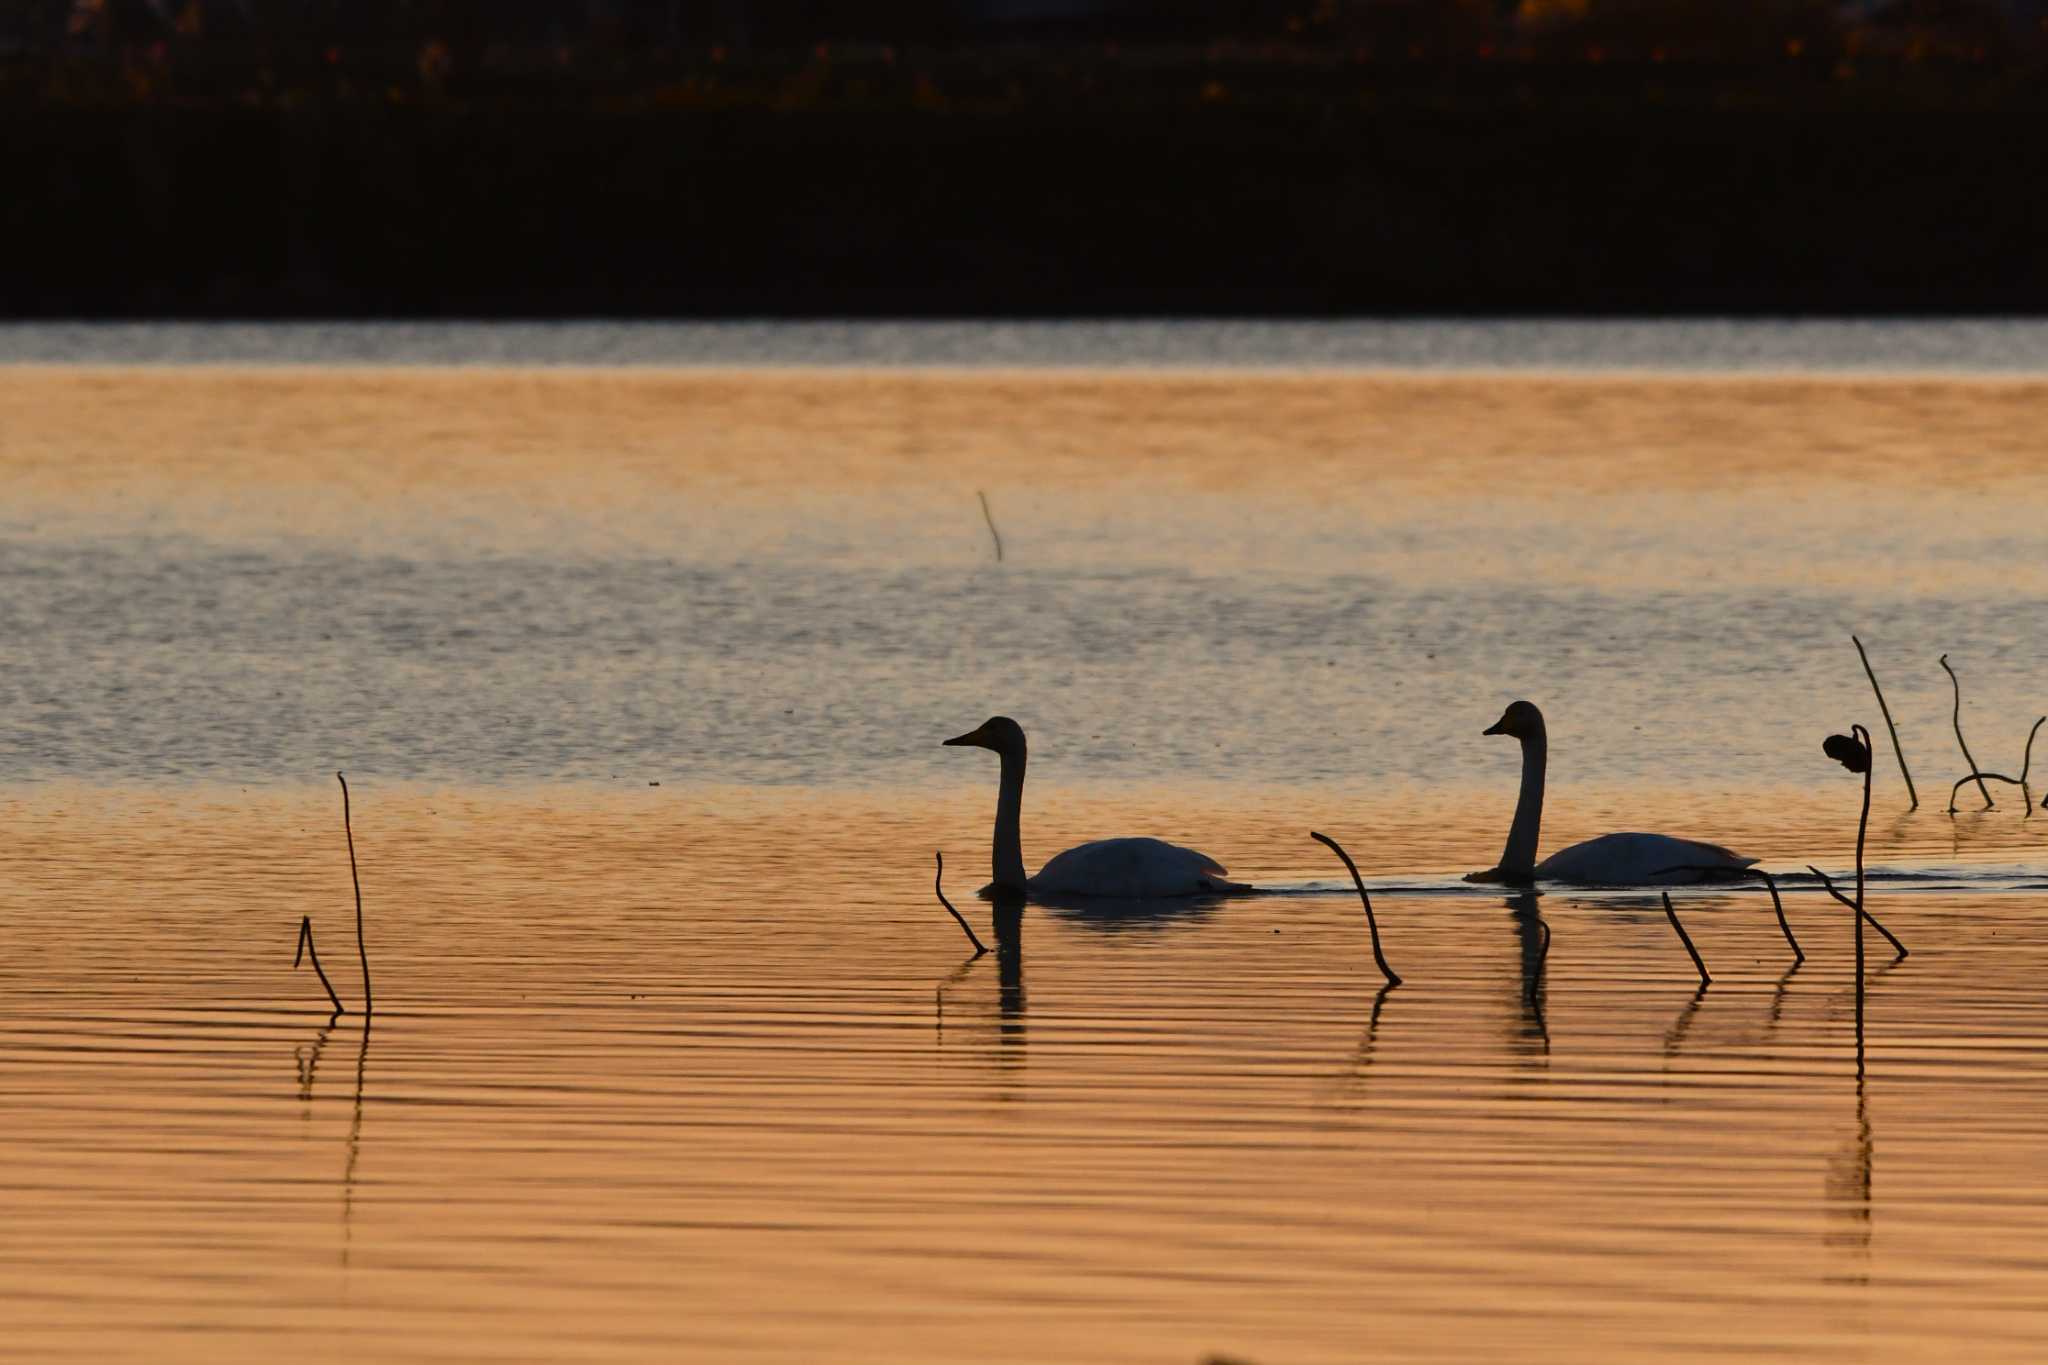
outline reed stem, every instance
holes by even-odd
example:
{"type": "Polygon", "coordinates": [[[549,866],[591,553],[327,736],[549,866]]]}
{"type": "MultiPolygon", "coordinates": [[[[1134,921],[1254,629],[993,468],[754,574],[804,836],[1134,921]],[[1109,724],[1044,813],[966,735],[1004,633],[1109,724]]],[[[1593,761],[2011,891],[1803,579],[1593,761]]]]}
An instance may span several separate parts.
{"type": "Polygon", "coordinates": [[[943,889],[943,852],[935,852],[937,867],[935,878],[935,891],[940,902],[948,911],[960,926],[974,947],[976,959],[989,951],[972,929],[968,922],[945,896],[943,889]]]}
{"type": "Polygon", "coordinates": [[[2017,778],[1998,773],[1975,771],[1966,774],[1953,783],[1949,810],[1953,813],[1955,809],[1955,798],[1964,784],[1976,779],[1981,786],[1984,781],[1995,780],[2020,787],[2025,801],[2031,814],[2032,802],[2028,782],[2031,765],[2031,750],[2039,730],[2044,723],[2048,723],[2048,715],[2037,719],[2030,732],[2023,756],[2022,774],[2017,778]]]}
{"type": "Polygon", "coordinates": [[[1813,872],[1831,896],[1846,908],[1858,910],[1861,921],[1866,922],[1880,933],[1893,947],[1897,958],[1903,958],[1909,955],[1908,951],[1899,939],[1875,916],[1865,908],[1858,907],[1854,900],[1837,888],[1827,873],[1810,864],[1808,869],[1813,872]]]}
{"type": "MultiPolygon", "coordinates": [[[[1943,653],[1938,662],[1950,676],[1954,695],[1953,724],[1957,739],[1971,773],[1976,779],[1987,809],[1993,808],[1995,804],[1968,748],[1960,724],[1960,689],[1959,680],[1943,653]]],[[[1954,814],[1955,808],[1952,795],[1949,811],[1954,814]]]]}
{"type": "Polygon", "coordinates": [[[1891,714],[1870,664],[1867,654],[1859,639],[1852,633],[1852,641],[1857,649],[1887,725],[1901,772],[1908,789],[1912,809],[1918,809],[1917,793],[1906,764],[1891,714]]]}
{"type": "Polygon", "coordinates": [[[1699,974],[1702,990],[1711,983],[1711,979],[1697,950],[1675,912],[1668,892],[1662,892],[1661,896],[1668,919],[1690,956],[1699,974]]]}
{"type": "Polygon", "coordinates": [[[314,969],[334,1008],[334,1017],[338,1018],[346,1009],[335,991],[318,958],[310,916],[302,916],[302,923],[293,965],[294,970],[298,969],[304,959],[309,955],[314,969]]]}
{"type": "Polygon", "coordinates": [[[359,875],[353,841],[348,788],[342,773],[338,771],[336,775],[341,787],[344,803],[344,824],[348,847],[356,913],[356,925],[361,966],[365,991],[365,1015],[373,1013],[373,998],[370,968],[367,956],[359,875]]]}
{"type": "Polygon", "coordinates": [[[1335,840],[1318,832],[1310,831],[1310,837],[1331,849],[1343,862],[1350,874],[1364,907],[1369,929],[1373,954],[1377,965],[1390,986],[1401,984],[1401,979],[1389,965],[1384,955],[1371,902],[1353,860],[1335,840]]]}
{"type": "Polygon", "coordinates": [[[1772,899],[1778,923],[1782,933],[1795,955],[1795,967],[1802,963],[1805,955],[1793,934],[1783,908],[1777,884],[1771,874],[1759,870],[1756,874],[1764,879],[1772,899]]]}
{"type": "Polygon", "coordinates": [[[993,520],[991,509],[985,491],[976,490],[985,521],[993,539],[996,562],[1001,563],[1004,558],[1003,544],[998,530],[993,520]]]}

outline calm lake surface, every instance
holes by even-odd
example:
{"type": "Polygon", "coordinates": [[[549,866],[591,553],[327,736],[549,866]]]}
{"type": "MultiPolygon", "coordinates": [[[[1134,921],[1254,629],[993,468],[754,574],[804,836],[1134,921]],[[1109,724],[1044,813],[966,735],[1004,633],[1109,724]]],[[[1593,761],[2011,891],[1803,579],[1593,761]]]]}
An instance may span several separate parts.
{"type": "Polygon", "coordinates": [[[2037,324],[1707,324],[624,328],[0,328],[0,1012],[0,1336],[19,1359],[1160,1361],[1544,1358],[2040,1359],[2048,1340],[2048,817],[2006,784],[1960,797],[1946,652],[1977,761],[2016,777],[2048,688],[2048,329],[2037,324]],[[1031,732],[1026,861],[1094,836],[1153,833],[1208,851],[1266,893],[1117,916],[1033,907],[1015,944],[977,960],[932,894],[933,860],[984,937],[994,757],[938,744],[998,711],[1031,732]],[[1543,706],[1552,736],[1544,850],[1611,829],[1654,829],[1732,844],[1777,873],[1807,960],[1797,970],[1761,889],[1688,890],[1675,899],[1715,980],[1704,991],[1653,896],[1552,889],[1531,905],[1458,879],[1498,859],[1516,794],[1515,745],[1479,734],[1517,696],[1543,706]],[[1873,934],[1860,1065],[1850,919],[1804,871],[1852,864],[1861,786],[1819,750],[1854,721],[1878,731],[1869,904],[1913,951],[1899,963],[1873,934]],[[336,769],[348,772],[378,1010],[366,1029],[336,769]],[[1360,862],[1402,987],[1382,992],[1349,879],[1308,830],[1339,837],[1360,862]],[[1868,645],[1920,792],[1913,811],[1849,634],[1868,645]],[[302,914],[350,1011],[332,1024],[312,971],[290,966],[302,914]]]}

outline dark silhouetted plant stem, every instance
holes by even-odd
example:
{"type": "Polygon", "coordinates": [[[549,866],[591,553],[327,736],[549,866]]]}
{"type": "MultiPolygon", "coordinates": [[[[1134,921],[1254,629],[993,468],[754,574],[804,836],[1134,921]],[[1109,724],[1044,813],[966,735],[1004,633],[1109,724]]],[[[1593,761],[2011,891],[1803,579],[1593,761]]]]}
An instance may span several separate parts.
{"type": "Polygon", "coordinates": [[[2032,801],[2028,785],[2031,763],[2031,752],[2036,735],[2043,724],[2048,722],[2048,716],[2038,718],[2030,732],[2023,756],[2022,774],[2017,778],[2002,774],[1973,770],[1957,780],[1952,787],[1950,806],[1951,813],[1955,808],[1955,798],[1964,784],[1974,780],[1981,784],[1989,780],[1995,780],[2020,787],[2031,815],[2032,801]]]}
{"type": "Polygon", "coordinates": [[[1795,967],[1804,961],[1804,954],[1790,928],[1775,880],[1768,872],[1757,871],[1757,875],[1763,878],[1767,885],[1781,931],[1795,955],[1795,967]]]}
{"type": "Polygon", "coordinates": [[[1912,808],[1917,810],[1917,794],[1904,758],[1894,723],[1863,646],[1858,638],[1852,634],[1852,641],[1856,647],[1879,704],[1888,728],[1902,776],[1908,788],[1912,808]]]}
{"type": "MultiPolygon", "coordinates": [[[[1972,775],[1978,775],[1978,766],[1969,751],[1960,724],[1960,688],[1959,681],[1945,654],[1940,656],[1939,663],[1950,676],[1954,695],[1953,724],[1958,741],[1972,775]]],[[[1987,809],[1993,808],[1995,804],[1981,776],[1977,776],[1977,781],[1987,809]]],[[[1953,794],[1949,813],[1954,813],[1953,794]]]]}
{"type": "Polygon", "coordinates": [[[1894,948],[1896,957],[1903,958],[1909,955],[1904,945],[1880,920],[1865,908],[1859,908],[1853,900],[1836,886],[1826,873],[1813,865],[1809,865],[1809,870],[1813,872],[1831,896],[1846,908],[1859,911],[1860,919],[1878,931],[1894,948]]]}
{"type": "MultiPolygon", "coordinates": [[[[1866,914],[1864,908],[1866,897],[1865,850],[1872,781],[1872,764],[1866,764],[1864,774],[1863,793],[1856,850],[1856,885],[1854,935],[1856,982],[1856,1010],[1859,1038],[1861,1034],[1865,986],[1865,951],[1863,925],[1866,914]]],[[[1859,725],[1852,725],[1852,733],[1863,740],[1867,752],[1870,743],[1869,732],[1859,725]]],[[[1958,718],[1958,736],[1960,740],[1958,687],[1957,692],[1958,718]]]]}
{"type": "Polygon", "coordinates": [[[335,991],[318,958],[309,916],[302,916],[301,930],[293,966],[295,971],[308,955],[318,977],[333,1005],[335,1018],[345,1012],[345,1007],[335,991]]]}
{"type": "Polygon", "coordinates": [[[978,490],[977,496],[993,541],[996,561],[1000,563],[1004,558],[1003,544],[993,518],[989,503],[985,492],[978,490]]]}
{"type": "Polygon", "coordinates": [[[1349,871],[1364,907],[1370,934],[1373,953],[1377,965],[1390,985],[1401,985],[1401,979],[1388,964],[1383,952],[1374,914],[1368,894],[1352,859],[1335,840],[1318,832],[1311,831],[1311,838],[1325,845],[1337,854],[1349,871]]]}
{"type": "Polygon", "coordinates": [[[935,878],[935,891],[940,902],[948,911],[960,926],[976,950],[975,957],[984,955],[989,951],[972,929],[970,925],[945,896],[943,890],[943,852],[935,852],[937,867],[935,878]]]}
{"type": "Polygon", "coordinates": [[[1710,983],[1711,979],[1697,950],[1675,912],[1668,892],[1662,892],[1661,896],[1668,920],[1676,932],[1696,967],[1703,988],[1710,983]]]}
{"type": "Polygon", "coordinates": [[[348,847],[355,900],[357,934],[365,994],[365,1016],[373,1012],[373,998],[370,969],[367,956],[359,875],[353,842],[348,789],[342,773],[338,771],[336,775],[344,797],[344,824],[348,847]]]}

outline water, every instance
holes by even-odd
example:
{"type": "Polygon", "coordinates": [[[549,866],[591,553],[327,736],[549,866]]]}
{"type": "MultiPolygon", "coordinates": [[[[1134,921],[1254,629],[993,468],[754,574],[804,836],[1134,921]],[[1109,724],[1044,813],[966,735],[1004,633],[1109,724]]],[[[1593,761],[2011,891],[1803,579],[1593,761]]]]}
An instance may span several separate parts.
{"type": "MultiPolygon", "coordinates": [[[[1952,818],[1947,652],[1963,677],[1965,731],[1985,767],[2015,774],[2041,698],[2046,384],[2029,372],[1928,374],[1929,327],[1867,328],[1756,375],[1577,372],[1512,328],[1408,332],[1421,355],[1491,347],[1486,372],[1273,371],[1288,358],[1190,329],[1202,369],[809,369],[819,332],[754,329],[734,353],[646,354],[646,330],[588,326],[574,355],[533,355],[531,333],[446,330],[398,370],[337,367],[362,333],[243,329],[299,363],[278,369],[194,329],[131,330],[96,352],[66,329],[17,329],[9,354],[82,362],[2,369],[0,537],[0,1071],[15,1102],[0,1136],[0,1329],[24,1359],[513,1358],[1340,1360],[1517,1354],[2036,1359],[2048,1330],[2044,870],[2048,818],[2002,785],[1952,818]],[[937,744],[1003,709],[1032,731],[1026,859],[1109,832],[1188,841],[1275,894],[1115,918],[1033,909],[1019,950],[976,960],[930,894],[934,848],[963,910],[985,874],[994,760],[937,744]],[[1730,842],[1781,874],[1808,960],[1799,970],[1756,891],[1685,892],[1677,901],[1715,979],[1704,994],[1653,898],[1558,891],[1531,913],[1457,877],[1496,860],[1514,798],[1513,746],[1477,734],[1518,694],[1545,706],[1553,739],[1545,849],[1611,828],[1654,828],[1730,842]],[[1879,727],[1871,904],[1914,951],[1894,966],[1876,937],[1859,1071],[1849,925],[1800,870],[1852,859],[1858,786],[1818,746],[1853,720],[1879,727]],[[379,1011],[327,1024],[317,981],[288,967],[302,913],[343,996],[361,1000],[335,769],[349,772],[379,1011]],[[1401,988],[1381,995],[1353,897],[1310,827],[1341,837],[1367,874],[1401,988]],[[1849,631],[1871,647],[1923,798],[1909,813],[1849,631]],[[1006,551],[997,564],[975,491],[987,491],[1006,551]]],[[[1710,354],[1781,333],[1663,329],[1710,354]]]]}
{"type": "Polygon", "coordinates": [[[644,321],[265,323],[0,323],[0,363],[167,364],[323,364],[737,366],[1312,367],[1618,369],[1781,372],[1789,370],[2039,372],[2048,366],[2048,323],[2032,318],[1883,319],[1536,319],[1331,321],[1259,319],[975,322],[858,320],[671,322],[644,321]]]}

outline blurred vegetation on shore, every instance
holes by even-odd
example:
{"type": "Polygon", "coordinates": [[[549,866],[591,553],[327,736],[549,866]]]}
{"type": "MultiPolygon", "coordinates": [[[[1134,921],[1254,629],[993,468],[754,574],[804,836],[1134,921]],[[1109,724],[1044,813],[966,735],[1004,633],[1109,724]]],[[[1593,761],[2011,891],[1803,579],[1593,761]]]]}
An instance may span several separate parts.
{"type": "Polygon", "coordinates": [[[1418,102],[1471,109],[1635,100],[1713,107],[2024,107],[2048,102],[2048,0],[1481,0],[1314,0],[1282,7],[1237,0],[1013,0],[1013,4],[895,0],[855,6],[737,0],[21,0],[11,18],[0,17],[0,101],[60,108],[409,103],[621,109],[905,109],[979,112],[1084,106],[1104,110],[1229,103],[1281,107],[1418,102]]]}
{"type": "Polygon", "coordinates": [[[785,13],[743,3],[471,4],[260,0],[53,0],[33,41],[0,33],[0,106],[10,110],[0,211],[0,311],[23,316],[1615,313],[2048,313],[2048,140],[2035,136],[2048,88],[2034,0],[1820,6],[1801,0],[1581,0],[1324,2],[1294,15],[1216,0],[1190,0],[1207,26],[1161,23],[1144,0],[1111,14],[964,31],[955,5],[893,28],[854,6],[785,13]]]}

